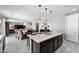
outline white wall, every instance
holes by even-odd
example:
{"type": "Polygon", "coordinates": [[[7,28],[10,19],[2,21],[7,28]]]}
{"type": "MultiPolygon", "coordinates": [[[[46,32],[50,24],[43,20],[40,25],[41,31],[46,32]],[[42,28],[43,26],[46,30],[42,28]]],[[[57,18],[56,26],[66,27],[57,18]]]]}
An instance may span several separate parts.
{"type": "Polygon", "coordinates": [[[65,29],[65,15],[63,14],[57,14],[53,16],[52,22],[50,22],[50,27],[51,31],[56,31],[64,33],[65,29]]]}
{"type": "MultiPolygon", "coordinates": [[[[52,15],[52,22],[49,22],[50,27],[48,28],[52,31],[56,31],[64,33],[65,31],[65,15],[60,13],[52,15]]],[[[34,29],[35,29],[35,24],[33,24],[37,21],[35,20],[33,21],[32,21],[34,29]]]]}
{"type": "Polygon", "coordinates": [[[2,27],[2,34],[5,35],[5,18],[3,18],[2,27]]]}
{"type": "Polygon", "coordinates": [[[1,19],[0,30],[0,34],[5,35],[5,18],[3,18],[1,19]]]}

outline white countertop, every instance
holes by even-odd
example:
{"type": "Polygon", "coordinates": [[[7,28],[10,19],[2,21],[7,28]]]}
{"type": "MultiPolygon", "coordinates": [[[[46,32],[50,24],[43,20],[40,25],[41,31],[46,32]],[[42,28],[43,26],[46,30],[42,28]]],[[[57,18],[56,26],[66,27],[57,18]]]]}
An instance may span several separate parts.
{"type": "Polygon", "coordinates": [[[38,43],[40,43],[49,39],[59,35],[64,34],[62,33],[54,32],[50,34],[42,34],[32,35],[28,35],[31,39],[38,43]]]}

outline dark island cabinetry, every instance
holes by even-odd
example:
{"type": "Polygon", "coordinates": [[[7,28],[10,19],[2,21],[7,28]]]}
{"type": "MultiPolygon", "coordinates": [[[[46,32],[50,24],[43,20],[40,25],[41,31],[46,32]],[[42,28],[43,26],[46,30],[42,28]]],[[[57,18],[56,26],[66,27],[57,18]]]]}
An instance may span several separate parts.
{"type": "Polygon", "coordinates": [[[62,46],[63,40],[63,34],[59,35],[55,37],[49,39],[45,41],[40,43],[36,43],[36,42],[32,40],[32,53],[52,53],[56,51],[56,50],[62,46]]]}

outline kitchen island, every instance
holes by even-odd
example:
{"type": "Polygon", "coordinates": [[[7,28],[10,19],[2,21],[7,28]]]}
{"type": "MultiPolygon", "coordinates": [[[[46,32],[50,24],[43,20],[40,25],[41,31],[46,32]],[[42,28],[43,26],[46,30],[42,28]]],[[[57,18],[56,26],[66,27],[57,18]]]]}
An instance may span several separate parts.
{"type": "Polygon", "coordinates": [[[52,53],[56,51],[56,50],[62,46],[63,40],[63,34],[61,33],[56,32],[54,33],[50,32],[52,33],[39,34],[33,35],[28,35],[28,36],[30,39],[30,49],[32,53],[52,53]]]}
{"type": "Polygon", "coordinates": [[[4,35],[0,35],[0,53],[3,53],[5,48],[5,42],[6,44],[5,40],[5,36],[4,35]]]}

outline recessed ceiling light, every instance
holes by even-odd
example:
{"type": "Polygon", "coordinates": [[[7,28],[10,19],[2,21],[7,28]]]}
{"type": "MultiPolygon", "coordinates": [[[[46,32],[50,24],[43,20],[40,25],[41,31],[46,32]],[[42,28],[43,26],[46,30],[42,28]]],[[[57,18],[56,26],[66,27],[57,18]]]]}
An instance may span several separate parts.
{"type": "Polygon", "coordinates": [[[78,9],[74,8],[71,10],[75,11],[78,9]]]}

